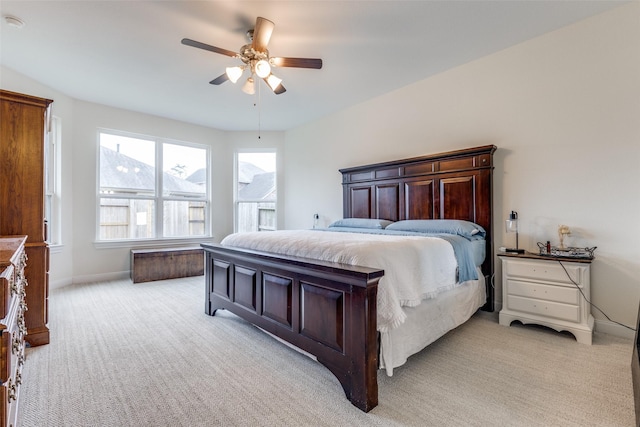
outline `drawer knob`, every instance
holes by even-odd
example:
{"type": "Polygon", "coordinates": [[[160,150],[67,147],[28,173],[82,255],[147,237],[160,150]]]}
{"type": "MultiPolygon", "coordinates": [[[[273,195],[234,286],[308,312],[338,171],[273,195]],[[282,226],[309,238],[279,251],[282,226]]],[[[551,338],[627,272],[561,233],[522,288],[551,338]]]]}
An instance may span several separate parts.
{"type": "Polygon", "coordinates": [[[19,353],[21,345],[22,340],[19,334],[15,335],[13,340],[12,343],[12,353],[17,355],[19,353]]]}
{"type": "Polygon", "coordinates": [[[8,395],[8,403],[10,403],[15,400],[17,399],[17,384],[14,383],[12,378],[10,378],[7,385],[8,395]]]}

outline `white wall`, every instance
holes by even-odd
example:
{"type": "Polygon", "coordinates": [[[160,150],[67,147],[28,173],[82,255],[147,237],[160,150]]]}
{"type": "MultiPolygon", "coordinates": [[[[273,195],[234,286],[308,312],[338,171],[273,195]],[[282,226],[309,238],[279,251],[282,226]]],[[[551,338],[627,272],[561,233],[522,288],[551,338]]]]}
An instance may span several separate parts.
{"type": "MultiPolygon", "coordinates": [[[[520,246],[536,252],[536,241],[558,242],[556,231],[559,224],[569,225],[573,231],[568,244],[598,246],[592,268],[592,301],[613,319],[631,326],[635,324],[640,293],[640,222],[638,216],[640,209],[640,3],[630,4],[462,66],[288,132],[286,136],[286,190],[285,206],[286,228],[309,228],[313,213],[319,212],[325,224],[342,216],[341,168],[488,144],[496,144],[494,190],[496,246],[513,246],[512,236],[504,233],[504,219],[511,210],[518,210],[521,221],[520,246]]],[[[631,332],[608,321],[594,309],[598,330],[632,336],[631,332]]],[[[501,302],[500,266],[496,257],[498,296],[501,302]]]]}

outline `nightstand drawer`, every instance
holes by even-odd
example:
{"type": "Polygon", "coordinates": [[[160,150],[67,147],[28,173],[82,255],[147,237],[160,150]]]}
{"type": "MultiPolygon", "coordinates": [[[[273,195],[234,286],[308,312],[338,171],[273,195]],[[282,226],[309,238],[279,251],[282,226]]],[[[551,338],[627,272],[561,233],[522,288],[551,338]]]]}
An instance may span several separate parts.
{"type": "Polygon", "coordinates": [[[580,322],[580,306],[559,303],[535,299],[509,295],[507,299],[507,307],[511,310],[549,317],[574,322],[580,322]]]}
{"type": "Polygon", "coordinates": [[[570,284],[572,283],[567,274],[568,273],[572,280],[578,283],[582,282],[581,274],[584,268],[573,265],[561,265],[556,261],[547,262],[519,260],[510,260],[506,266],[506,274],[510,277],[531,278],[529,279],[551,281],[570,284]]]}
{"type": "Polygon", "coordinates": [[[507,289],[508,295],[512,295],[538,299],[547,300],[568,304],[579,305],[580,294],[577,288],[573,287],[559,286],[548,285],[528,282],[524,282],[513,280],[508,280],[508,284],[507,289]]]}

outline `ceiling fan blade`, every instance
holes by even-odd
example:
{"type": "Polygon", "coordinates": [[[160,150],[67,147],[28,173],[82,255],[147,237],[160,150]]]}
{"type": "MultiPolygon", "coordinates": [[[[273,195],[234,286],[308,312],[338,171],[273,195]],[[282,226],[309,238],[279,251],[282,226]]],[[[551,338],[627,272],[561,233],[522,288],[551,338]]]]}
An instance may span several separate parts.
{"type": "Polygon", "coordinates": [[[275,66],[282,67],[304,68],[317,69],[321,69],[323,64],[322,63],[322,59],[304,58],[296,58],[276,57],[272,57],[271,61],[275,66]]]}
{"type": "Polygon", "coordinates": [[[278,95],[283,93],[287,91],[281,83],[274,91],[275,94],[278,95]]]}
{"type": "Polygon", "coordinates": [[[273,92],[277,95],[284,93],[286,90],[282,84],[283,83],[279,83],[275,88],[272,88],[270,83],[269,82],[269,77],[266,77],[262,80],[266,83],[268,87],[272,89],[273,92]]]}
{"type": "Polygon", "coordinates": [[[182,44],[202,49],[228,56],[232,57],[236,57],[237,53],[232,51],[217,47],[213,46],[187,38],[183,38],[181,42],[182,44]]]}
{"type": "Polygon", "coordinates": [[[265,52],[274,28],[275,24],[271,21],[262,17],[258,17],[255,26],[253,35],[252,48],[257,51],[261,52],[265,52]]]}
{"type": "Polygon", "coordinates": [[[226,73],[223,73],[223,74],[219,76],[208,83],[215,85],[219,85],[225,82],[230,79],[226,73]]]}

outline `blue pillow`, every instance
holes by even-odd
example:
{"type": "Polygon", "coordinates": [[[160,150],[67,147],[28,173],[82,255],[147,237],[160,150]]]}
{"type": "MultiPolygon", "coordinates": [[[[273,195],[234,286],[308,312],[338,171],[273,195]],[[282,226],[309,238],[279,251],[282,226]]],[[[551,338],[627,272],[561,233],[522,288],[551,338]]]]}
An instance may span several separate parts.
{"type": "Polygon", "coordinates": [[[388,226],[394,222],[392,221],[380,219],[358,218],[345,218],[336,221],[329,225],[329,228],[334,227],[364,228],[375,229],[384,229],[388,226]]]}
{"type": "Polygon", "coordinates": [[[394,222],[385,229],[392,230],[416,232],[436,234],[442,233],[460,235],[470,240],[483,239],[486,235],[486,231],[480,226],[472,222],[461,220],[435,219],[437,220],[406,220],[394,222]]]}

